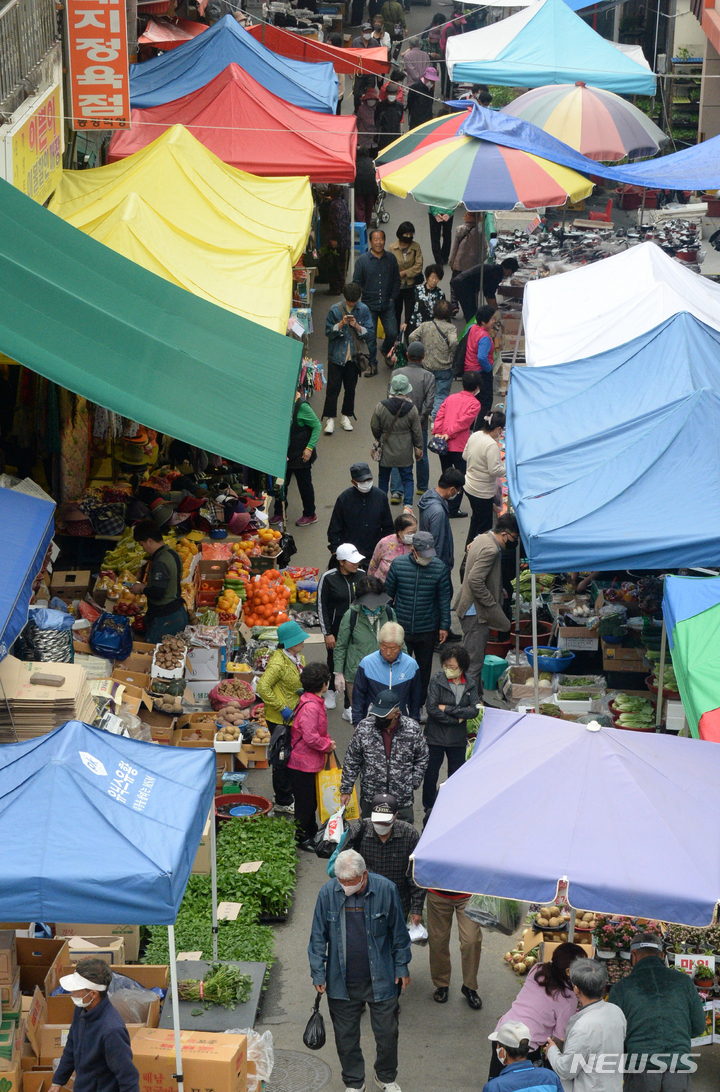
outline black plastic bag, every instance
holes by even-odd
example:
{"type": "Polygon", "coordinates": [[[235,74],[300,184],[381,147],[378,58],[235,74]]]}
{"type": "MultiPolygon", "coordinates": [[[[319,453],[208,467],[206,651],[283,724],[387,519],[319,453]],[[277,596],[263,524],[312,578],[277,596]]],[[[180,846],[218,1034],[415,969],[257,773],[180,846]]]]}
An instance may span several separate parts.
{"type": "Polygon", "coordinates": [[[321,859],[329,859],[337,848],[337,842],[329,841],[326,837],[326,832],[327,822],[320,827],[312,842],[314,851],[317,857],[321,859]]]}
{"type": "Polygon", "coordinates": [[[316,996],[314,1007],[303,1035],[303,1042],[306,1047],[311,1050],[319,1050],[326,1044],[326,1034],[325,1030],[324,1019],[319,1010],[322,995],[318,992],[316,996]]]}

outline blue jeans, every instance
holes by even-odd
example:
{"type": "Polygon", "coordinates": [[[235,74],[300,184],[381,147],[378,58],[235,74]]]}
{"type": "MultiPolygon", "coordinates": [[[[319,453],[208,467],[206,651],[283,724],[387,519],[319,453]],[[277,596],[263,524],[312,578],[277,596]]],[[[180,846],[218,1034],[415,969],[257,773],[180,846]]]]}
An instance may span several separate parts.
{"type": "Polygon", "coordinates": [[[445,371],[434,371],[433,373],[436,382],[435,397],[431,415],[434,419],[441,405],[451,392],[451,388],[454,376],[452,368],[445,371]]]}
{"type": "MultiPolygon", "coordinates": [[[[423,493],[427,491],[429,487],[429,461],[427,453],[427,448],[428,432],[427,428],[422,428],[423,440],[423,456],[416,464],[416,470],[417,490],[423,493]]],[[[398,468],[392,468],[390,483],[390,490],[392,494],[398,494],[403,492],[402,479],[398,468]]]]}
{"type": "Polygon", "coordinates": [[[380,311],[370,308],[373,325],[366,338],[370,355],[370,367],[377,368],[377,334],[378,318],[382,323],[385,335],[380,351],[387,354],[396,342],[398,334],[398,327],[394,302],[388,305],[384,310],[380,311]]]}
{"type": "Polygon", "coordinates": [[[393,468],[380,466],[378,469],[378,487],[387,494],[388,492],[391,470],[397,469],[403,486],[404,494],[404,503],[407,505],[412,505],[414,497],[414,491],[413,470],[411,465],[398,468],[393,468]]]}

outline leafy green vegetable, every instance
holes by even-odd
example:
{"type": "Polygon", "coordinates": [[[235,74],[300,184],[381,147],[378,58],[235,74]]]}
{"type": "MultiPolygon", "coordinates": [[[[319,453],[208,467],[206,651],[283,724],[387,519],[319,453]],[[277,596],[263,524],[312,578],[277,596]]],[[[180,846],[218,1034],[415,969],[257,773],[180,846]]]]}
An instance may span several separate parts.
{"type": "Polygon", "coordinates": [[[572,701],[572,700],[577,701],[592,700],[593,696],[590,692],[572,688],[560,690],[557,695],[559,700],[572,701]]]}
{"type": "Polygon", "coordinates": [[[202,999],[206,1010],[213,1005],[221,1005],[228,1009],[232,1009],[248,1000],[252,987],[252,978],[235,967],[213,962],[202,981],[192,980],[185,980],[178,982],[178,995],[181,1000],[197,1001],[202,999]]]}

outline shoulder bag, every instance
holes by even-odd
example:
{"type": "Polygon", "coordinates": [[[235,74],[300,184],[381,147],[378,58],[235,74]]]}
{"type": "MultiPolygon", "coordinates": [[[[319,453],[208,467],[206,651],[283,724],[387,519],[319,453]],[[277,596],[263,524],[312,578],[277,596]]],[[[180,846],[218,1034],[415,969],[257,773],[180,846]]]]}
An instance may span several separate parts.
{"type": "MultiPolygon", "coordinates": [[[[345,364],[353,362],[361,373],[368,366],[370,359],[370,354],[367,341],[358,334],[352,325],[350,328],[351,336],[346,355],[345,364]]],[[[349,314],[343,302],[341,309],[344,316],[349,314]]]]}
{"type": "Polygon", "coordinates": [[[371,449],[371,458],[378,463],[381,461],[383,453],[383,445],[392,431],[400,415],[402,406],[395,415],[389,427],[380,439],[373,442],[371,449]]]}

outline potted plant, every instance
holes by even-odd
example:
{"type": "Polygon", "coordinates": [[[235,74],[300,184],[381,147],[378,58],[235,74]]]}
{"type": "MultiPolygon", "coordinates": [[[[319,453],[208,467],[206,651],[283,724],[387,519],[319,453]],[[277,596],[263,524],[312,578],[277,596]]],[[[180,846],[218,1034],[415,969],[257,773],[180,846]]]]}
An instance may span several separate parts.
{"type": "Polygon", "coordinates": [[[702,963],[696,963],[694,967],[693,978],[696,987],[701,990],[708,990],[712,988],[714,984],[715,976],[714,970],[707,965],[702,963]]]}

